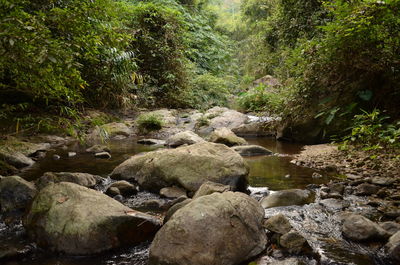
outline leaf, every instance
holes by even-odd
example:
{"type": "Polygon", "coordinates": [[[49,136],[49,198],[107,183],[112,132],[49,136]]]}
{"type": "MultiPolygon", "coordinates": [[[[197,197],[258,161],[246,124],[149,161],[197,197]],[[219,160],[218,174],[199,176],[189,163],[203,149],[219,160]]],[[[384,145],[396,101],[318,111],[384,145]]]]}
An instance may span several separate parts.
{"type": "Polygon", "coordinates": [[[51,62],[56,63],[57,63],[56,57],[55,59],[53,56],[49,55],[48,58],[51,62]]]}

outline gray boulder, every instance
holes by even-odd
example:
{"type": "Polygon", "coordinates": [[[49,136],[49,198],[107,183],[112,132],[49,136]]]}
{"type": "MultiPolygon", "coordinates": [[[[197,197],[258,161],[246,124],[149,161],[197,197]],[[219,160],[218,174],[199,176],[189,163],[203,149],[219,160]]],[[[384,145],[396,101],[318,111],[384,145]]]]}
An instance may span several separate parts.
{"type": "Polygon", "coordinates": [[[267,208],[277,207],[281,206],[302,205],[310,203],[314,201],[314,195],[311,191],[307,190],[294,189],[290,189],[288,190],[284,190],[275,192],[270,194],[266,197],[263,198],[260,203],[261,203],[262,207],[267,208]]]}
{"type": "Polygon", "coordinates": [[[266,235],[262,226],[262,222],[264,215],[264,211],[254,199],[242,193],[225,192],[225,193],[216,193],[198,198],[194,200],[176,212],[157,234],[152,243],[150,248],[149,261],[149,265],[158,265],[162,264],[175,265],[186,265],[190,264],[203,265],[229,265],[238,264],[261,253],[265,248],[267,240],[266,235]]]}
{"type": "Polygon", "coordinates": [[[5,177],[0,180],[0,203],[2,212],[10,212],[14,211],[23,210],[27,207],[37,193],[37,189],[33,183],[29,182],[18,176],[8,176],[10,177],[5,177]]]}
{"type": "Polygon", "coordinates": [[[344,220],[342,227],[342,232],[344,236],[352,240],[357,241],[378,240],[382,239],[386,239],[390,236],[386,231],[377,224],[363,216],[355,214],[349,214],[344,220]]]}
{"type": "Polygon", "coordinates": [[[127,180],[133,179],[139,183],[139,185],[145,189],[158,192],[162,187],[169,187],[174,185],[182,187],[189,191],[195,192],[207,180],[232,186],[232,190],[244,189],[249,169],[243,158],[231,149],[223,145],[205,142],[204,142],[174,149],[160,150],[146,153],[139,156],[134,156],[116,167],[111,174],[111,178],[127,180]]]}
{"type": "Polygon", "coordinates": [[[93,187],[100,182],[103,178],[99,176],[86,173],[59,172],[46,172],[46,173],[36,181],[36,184],[39,189],[43,188],[51,183],[69,182],[73,183],[90,188],[93,187]]]}
{"type": "Polygon", "coordinates": [[[35,198],[27,215],[24,221],[24,225],[28,233],[36,242],[41,247],[57,252],[73,255],[85,255],[92,254],[118,247],[128,245],[133,245],[149,239],[154,235],[161,225],[160,220],[149,215],[130,209],[117,201],[97,191],[89,189],[73,183],[61,182],[63,183],[51,184],[42,189],[35,198]]]}
{"type": "Polygon", "coordinates": [[[205,140],[193,132],[191,131],[185,131],[176,134],[172,136],[167,139],[165,145],[169,146],[170,147],[176,147],[187,144],[187,145],[196,144],[194,143],[204,142],[205,140]]]}
{"type": "Polygon", "coordinates": [[[208,118],[209,120],[209,127],[213,129],[221,128],[225,127],[231,129],[238,127],[244,124],[248,121],[248,119],[247,115],[241,113],[224,107],[214,107],[208,110],[207,110],[204,116],[208,118]]]}
{"type": "Polygon", "coordinates": [[[242,146],[236,146],[232,147],[233,150],[237,152],[242,156],[250,156],[265,155],[269,155],[273,154],[273,152],[261,146],[255,145],[244,145],[242,146]]]}
{"type": "Polygon", "coordinates": [[[247,144],[246,140],[242,138],[235,135],[229,128],[223,127],[224,128],[219,128],[212,132],[209,138],[209,141],[212,142],[217,143],[224,144],[228,146],[245,145],[247,144]]]}

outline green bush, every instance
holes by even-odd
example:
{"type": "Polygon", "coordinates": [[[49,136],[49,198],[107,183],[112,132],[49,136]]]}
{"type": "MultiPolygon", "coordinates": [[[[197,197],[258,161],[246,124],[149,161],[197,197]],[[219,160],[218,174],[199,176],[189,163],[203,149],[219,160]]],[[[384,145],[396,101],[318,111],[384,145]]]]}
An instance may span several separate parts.
{"type": "Polygon", "coordinates": [[[259,84],[258,86],[251,88],[246,92],[244,92],[239,95],[238,102],[241,108],[246,111],[267,111],[271,113],[278,113],[282,110],[282,106],[284,103],[284,98],[282,94],[278,93],[278,91],[271,91],[273,90],[268,91],[267,87],[263,84],[259,84]]]}
{"type": "Polygon", "coordinates": [[[163,123],[164,123],[162,117],[158,115],[149,113],[145,113],[147,114],[142,114],[137,118],[136,123],[140,131],[148,132],[149,131],[154,131],[162,129],[163,123]]]}
{"type": "Polygon", "coordinates": [[[192,84],[190,98],[192,106],[199,109],[207,109],[214,106],[223,106],[227,105],[228,101],[228,82],[224,79],[213,75],[209,73],[205,74],[199,75],[192,81],[192,84]]]}
{"type": "Polygon", "coordinates": [[[400,121],[391,123],[387,121],[391,117],[382,115],[380,111],[375,108],[372,112],[368,112],[364,111],[363,114],[355,115],[354,118],[354,122],[351,128],[350,127],[351,132],[347,136],[343,137],[343,143],[341,147],[345,147],[349,143],[363,147],[365,150],[386,148],[386,149],[395,147],[400,148],[400,121]]]}

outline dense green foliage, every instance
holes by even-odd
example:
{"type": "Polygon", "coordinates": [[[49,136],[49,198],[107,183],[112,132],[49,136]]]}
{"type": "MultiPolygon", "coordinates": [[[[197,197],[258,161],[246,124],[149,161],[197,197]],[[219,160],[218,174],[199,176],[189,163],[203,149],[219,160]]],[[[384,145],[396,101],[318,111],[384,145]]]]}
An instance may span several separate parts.
{"type": "MultiPolygon", "coordinates": [[[[242,15],[247,23],[245,27],[239,27],[237,35],[245,48],[239,52],[241,61],[244,66],[244,73],[251,76],[253,80],[269,73],[281,80],[282,86],[279,91],[263,90],[263,99],[268,98],[267,94],[281,96],[282,107],[275,111],[294,124],[314,120],[313,123],[325,128],[324,137],[338,133],[348,126],[352,126],[354,115],[360,114],[361,110],[371,111],[376,108],[385,111],[391,118],[386,122],[393,122],[399,119],[398,102],[400,102],[400,82],[399,78],[400,64],[400,21],[398,17],[400,6],[400,1],[352,1],[338,0],[324,1],[316,0],[308,1],[278,0],[244,0],[242,7],[242,15]]],[[[250,106],[252,99],[241,98],[250,106]]],[[[271,110],[267,101],[264,105],[266,109],[271,110]]]]}
{"type": "Polygon", "coordinates": [[[145,114],[141,114],[137,119],[136,122],[140,131],[147,132],[151,131],[160,130],[161,129],[164,123],[161,117],[155,114],[149,113],[145,114]]]}
{"type": "Polygon", "coordinates": [[[39,122],[42,118],[35,121],[32,117],[44,112],[51,112],[60,117],[75,118],[77,112],[85,107],[108,108],[126,108],[134,106],[147,107],[185,107],[198,105],[207,106],[226,103],[225,93],[231,83],[222,82],[223,76],[235,74],[230,65],[232,50],[232,46],[229,39],[217,30],[215,25],[216,15],[207,9],[208,1],[178,2],[174,0],[131,1],[115,0],[99,0],[89,1],[67,0],[58,1],[50,0],[4,0],[1,1],[0,36],[0,114],[3,119],[11,118],[18,119],[25,125],[39,122]],[[198,96],[197,88],[201,89],[201,97],[198,96]]]}

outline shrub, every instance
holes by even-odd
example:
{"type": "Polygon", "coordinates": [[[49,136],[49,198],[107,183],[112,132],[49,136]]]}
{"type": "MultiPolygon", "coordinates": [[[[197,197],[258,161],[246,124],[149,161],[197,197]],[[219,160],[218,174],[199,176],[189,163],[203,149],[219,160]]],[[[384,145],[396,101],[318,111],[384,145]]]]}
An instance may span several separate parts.
{"type": "Polygon", "coordinates": [[[251,88],[246,92],[239,95],[238,102],[241,108],[242,108],[246,111],[267,111],[271,113],[278,113],[282,110],[282,106],[284,103],[284,96],[276,91],[271,90],[271,88],[269,92],[265,85],[259,84],[258,86],[251,88]]]}
{"type": "Polygon", "coordinates": [[[147,114],[142,114],[137,118],[136,122],[138,126],[139,130],[146,132],[147,131],[153,131],[160,130],[162,127],[164,122],[163,121],[162,117],[158,115],[149,113],[145,113],[147,114]]]}

